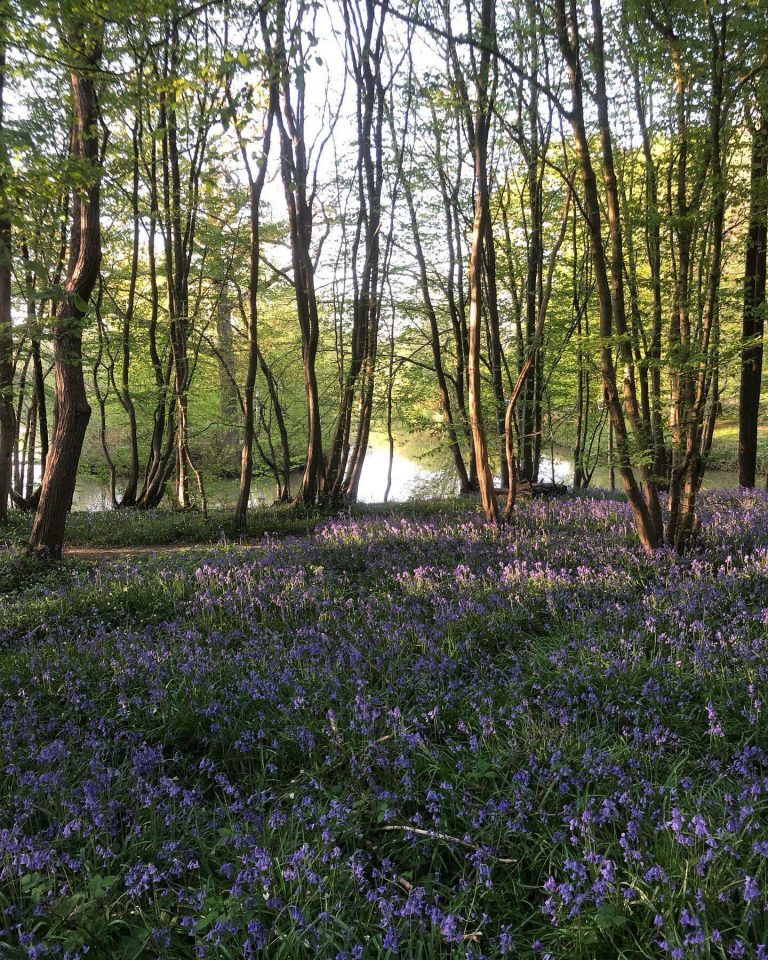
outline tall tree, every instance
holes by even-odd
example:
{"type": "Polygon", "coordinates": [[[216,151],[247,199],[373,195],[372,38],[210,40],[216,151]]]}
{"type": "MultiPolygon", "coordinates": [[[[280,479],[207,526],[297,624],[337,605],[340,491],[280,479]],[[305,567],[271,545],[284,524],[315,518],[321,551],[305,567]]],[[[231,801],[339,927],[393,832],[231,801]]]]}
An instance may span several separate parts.
{"type": "Polygon", "coordinates": [[[61,11],[60,34],[69,56],[73,108],[71,158],[84,185],[73,190],[69,257],[62,298],[57,306],[54,324],[54,349],[57,414],[55,434],[49,451],[40,500],[29,540],[29,551],[55,559],[61,557],[67,515],[74,494],[78,463],[91,411],[87,398],[82,363],[82,325],[98,275],[101,256],[100,211],[99,103],[97,98],[96,79],[101,58],[104,25],[102,20],[91,20],[61,11]]]}
{"type": "Polygon", "coordinates": [[[716,9],[708,4],[703,13],[682,20],[682,30],[669,21],[654,18],[654,26],[667,45],[673,69],[674,87],[674,130],[675,152],[671,239],[676,256],[673,310],[668,335],[671,406],[672,458],[666,541],[681,551],[695,538],[697,529],[696,500],[705,470],[719,402],[720,293],[727,189],[725,152],[731,98],[726,89],[727,49],[732,12],[728,0],[723,0],[716,9]],[[703,98],[706,121],[700,131],[693,118],[700,105],[694,98],[695,91],[703,98]]]}
{"type": "Polygon", "coordinates": [[[601,0],[592,0],[593,52],[596,77],[595,89],[599,119],[611,244],[610,274],[602,233],[603,216],[589,137],[585,121],[583,43],[578,3],[571,0],[568,11],[564,0],[555,0],[555,30],[570,82],[572,103],[568,116],[572,129],[584,194],[584,216],[590,240],[598,298],[600,325],[600,369],[607,406],[616,441],[622,482],[633,513],[641,542],[646,549],[658,547],[663,541],[657,493],[652,481],[646,478],[644,496],[633,470],[631,445],[623,406],[619,392],[612,345],[615,332],[620,335],[625,362],[624,395],[630,417],[638,435],[640,429],[631,356],[625,357],[629,346],[624,318],[623,283],[623,257],[619,206],[612,157],[612,147],[608,119],[601,0]]]}
{"type": "MultiPolygon", "coordinates": [[[[227,83],[228,112],[232,117],[249,186],[249,226],[250,230],[247,332],[248,338],[248,354],[247,369],[243,392],[243,438],[239,490],[235,510],[235,524],[238,529],[245,528],[253,474],[253,451],[256,428],[254,399],[257,373],[260,365],[267,371],[266,364],[260,362],[258,319],[258,292],[260,272],[260,201],[267,173],[274,117],[277,106],[277,86],[274,81],[270,82],[274,64],[267,59],[267,103],[263,116],[261,147],[255,172],[249,157],[246,140],[237,115],[237,104],[232,96],[231,83],[227,83]]],[[[281,433],[284,439],[283,448],[285,456],[289,456],[285,427],[280,407],[277,403],[281,433]]],[[[262,10],[260,14],[262,34],[267,35],[266,13],[262,10]]],[[[289,483],[289,468],[285,477],[289,483]]],[[[266,373],[271,384],[271,373],[266,373]]]]}
{"type": "Polygon", "coordinates": [[[370,434],[381,300],[382,248],[381,238],[384,132],[385,86],[382,74],[385,46],[386,2],[380,4],[370,0],[360,3],[343,0],[341,5],[344,19],[348,68],[354,81],[356,98],[357,152],[355,171],[358,207],[351,256],[353,289],[352,294],[352,324],[350,361],[344,382],[327,468],[326,482],[329,496],[336,500],[341,492],[355,499],[370,434]],[[357,434],[352,442],[353,407],[357,396],[357,434]]]}
{"type": "Polygon", "coordinates": [[[6,32],[8,25],[7,3],[1,3],[0,8],[0,524],[7,520],[8,503],[12,482],[12,460],[16,434],[16,418],[13,400],[13,378],[14,374],[12,312],[12,271],[11,267],[12,245],[11,215],[8,191],[11,168],[6,140],[5,106],[6,52],[6,32]]]}
{"type": "Polygon", "coordinates": [[[312,255],[313,211],[315,192],[312,185],[305,129],[306,84],[308,67],[308,48],[313,34],[305,28],[304,20],[308,13],[307,4],[300,0],[294,22],[289,22],[286,0],[277,0],[275,5],[274,30],[265,29],[265,44],[274,63],[273,76],[279,107],[276,114],[280,137],[280,168],[287,210],[297,312],[302,341],[302,353],[308,424],[307,450],[303,477],[298,499],[306,503],[315,502],[323,492],[325,484],[325,470],[317,364],[320,335],[320,320],[315,283],[315,265],[312,255]]]}
{"type": "MultiPolygon", "coordinates": [[[[437,312],[430,287],[429,273],[416,210],[413,184],[414,170],[406,169],[404,163],[404,148],[399,147],[395,127],[394,97],[390,95],[388,114],[392,142],[396,157],[414,245],[414,254],[418,268],[419,283],[425,312],[429,325],[433,365],[438,386],[440,407],[448,435],[449,445],[459,484],[459,489],[462,494],[470,492],[470,483],[462,451],[459,430],[456,423],[443,356],[444,351],[437,312]]],[[[410,92],[412,79],[412,62],[408,82],[410,92]]],[[[452,276],[447,281],[452,288],[452,276]]],[[[391,389],[388,396],[391,401],[391,389]]]]}
{"type": "Polygon", "coordinates": [[[470,256],[469,379],[469,414],[472,428],[482,506],[487,518],[496,523],[499,519],[499,511],[490,464],[483,417],[480,363],[483,294],[482,283],[484,251],[489,235],[490,205],[487,163],[488,139],[493,107],[490,97],[490,79],[495,22],[493,0],[483,0],[479,25],[479,34],[483,42],[475,77],[475,103],[472,120],[472,136],[475,171],[475,211],[470,256]]]}
{"type": "Polygon", "coordinates": [[[762,379],[763,343],[766,297],[766,252],[768,233],[768,96],[756,96],[757,116],[753,124],[751,150],[749,219],[746,246],[742,332],[743,342],[739,397],[739,482],[742,487],[754,488],[756,479],[759,416],[762,379]]]}

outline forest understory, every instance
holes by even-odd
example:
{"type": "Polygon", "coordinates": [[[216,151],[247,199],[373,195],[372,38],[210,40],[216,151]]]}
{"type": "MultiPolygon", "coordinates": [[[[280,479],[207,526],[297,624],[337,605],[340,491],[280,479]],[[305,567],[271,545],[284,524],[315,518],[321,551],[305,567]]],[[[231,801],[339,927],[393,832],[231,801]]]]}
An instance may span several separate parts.
{"type": "Polygon", "coordinates": [[[762,702],[768,679],[768,430],[763,356],[768,299],[768,0],[0,0],[0,960],[768,960],[768,727],[762,702]]]}
{"type": "MultiPolygon", "coordinates": [[[[605,496],[520,504],[514,524],[499,528],[459,504],[405,505],[402,512],[315,519],[315,530],[243,545],[223,542],[181,552],[32,565],[13,586],[5,580],[0,608],[0,679],[3,764],[0,774],[0,957],[192,958],[554,958],[765,957],[768,943],[768,744],[762,700],[768,669],[766,585],[768,578],[768,497],[762,492],[702,494],[703,540],[695,552],[643,551],[626,501],[605,496]]],[[[73,540],[108,530],[104,516],[73,516],[73,540]]],[[[279,530],[279,510],[261,528],[279,530]]]]}

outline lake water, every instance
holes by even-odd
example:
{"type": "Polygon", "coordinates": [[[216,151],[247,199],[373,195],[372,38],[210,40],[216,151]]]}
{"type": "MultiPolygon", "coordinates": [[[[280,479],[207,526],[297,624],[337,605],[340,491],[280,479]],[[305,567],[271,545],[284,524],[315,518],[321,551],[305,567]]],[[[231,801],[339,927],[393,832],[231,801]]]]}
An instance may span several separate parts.
{"type": "MultiPolygon", "coordinates": [[[[412,446],[405,448],[396,445],[392,467],[392,482],[389,497],[390,501],[403,501],[411,499],[450,497],[456,493],[456,481],[452,462],[440,453],[412,446]]],[[[374,437],[365,460],[360,483],[359,500],[371,503],[384,501],[390,453],[384,437],[374,437]]],[[[108,485],[100,478],[84,475],[78,479],[73,509],[93,511],[110,509],[108,485]]],[[[554,460],[550,457],[542,457],[540,481],[571,484],[573,480],[573,465],[565,450],[556,450],[554,460]]],[[[206,488],[210,507],[233,507],[239,482],[233,479],[207,479],[206,488]]],[[[274,498],[274,482],[268,478],[258,478],[254,480],[251,504],[255,506],[271,503],[274,498]]],[[[710,489],[729,489],[739,486],[736,472],[711,471],[706,475],[704,486],[710,489]]],[[[605,489],[609,488],[609,474],[607,468],[597,468],[592,486],[605,489]]],[[[300,475],[296,475],[295,488],[300,484],[300,475]]]]}

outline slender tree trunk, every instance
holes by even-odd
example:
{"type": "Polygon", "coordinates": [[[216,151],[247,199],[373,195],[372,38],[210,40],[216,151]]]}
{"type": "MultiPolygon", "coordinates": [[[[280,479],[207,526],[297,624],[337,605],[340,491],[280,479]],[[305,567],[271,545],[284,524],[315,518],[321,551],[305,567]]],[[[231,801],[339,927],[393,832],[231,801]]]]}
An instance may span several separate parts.
{"type": "MultiPolygon", "coordinates": [[[[255,434],[255,384],[260,361],[258,322],[258,291],[260,264],[260,228],[259,205],[265,179],[270,148],[273,122],[277,105],[277,87],[274,81],[269,84],[269,101],[264,121],[260,163],[258,171],[254,177],[246,146],[238,128],[236,130],[249,181],[250,193],[250,227],[248,313],[248,362],[243,393],[243,441],[241,457],[240,482],[234,517],[235,529],[245,530],[253,476],[253,450],[255,434]]],[[[287,434],[275,390],[273,401],[283,443],[284,456],[288,457],[284,485],[290,483],[290,467],[287,434]]],[[[273,380],[266,364],[262,363],[271,393],[273,389],[273,380]]],[[[266,14],[261,12],[262,31],[266,31],[266,14]]]]}
{"type": "Polygon", "coordinates": [[[381,303],[380,280],[383,269],[381,250],[382,187],[384,182],[383,139],[385,108],[385,91],[382,76],[386,14],[386,7],[371,0],[353,3],[346,0],[341,4],[344,17],[348,68],[354,78],[356,94],[357,142],[356,176],[358,212],[351,259],[353,285],[351,350],[349,367],[342,387],[340,404],[326,471],[326,494],[331,499],[338,499],[340,493],[353,500],[356,496],[370,432],[381,303]],[[354,445],[350,448],[352,413],[356,395],[360,398],[357,407],[359,417],[354,445]]]}
{"type": "Polygon", "coordinates": [[[486,220],[485,228],[486,232],[483,245],[487,312],[486,314],[493,393],[495,401],[495,431],[498,442],[498,448],[501,486],[505,488],[509,486],[508,462],[505,443],[505,414],[507,405],[504,394],[503,360],[498,299],[495,241],[490,214],[486,220]]]}
{"type": "MultiPolygon", "coordinates": [[[[542,254],[542,203],[539,167],[538,102],[532,95],[528,117],[527,176],[528,204],[529,209],[528,244],[526,270],[525,305],[525,348],[522,355],[529,355],[534,346],[542,254]]],[[[537,480],[539,457],[536,453],[536,437],[540,438],[541,400],[535,369],[532,376],[526,374],[522,399],[522,460],[520,474],[522,480],[532,483],[537,480]]],[[[534,42],[533,70],[538,68],[538,45],[534,42]]]]}
{"type": "Polygon", "coordinates": [[[256,378],[258,367],[258,294],[259,262],[259,195],[255,183],[251,181],[250,190],[250,268],[248,306],[248,339],[249,345],[247,370],[243,394],[243,441],[241,455],[240,482],[234,517],[235,529],[245,530],[253,476],[253,450],[255,431],[254,403],[256,378]]]}
{"type": "MultiPolygon", "coordinates": [[[[169,202],[166,214],[166,246],[172,255],[167,266],[167,277],[171,318],[171,337],[174,365],[174,389],[176,400],[176,505],[184,510],[190,506],[189,484],[188,393],[190,370],[188,350],[189,324],[189,297],[187,251],[182,226],[182,189],[177,124],[176,93],[173,85],[166,101],[163,146],[165,194],[169,202]]],[[[177,80],[179,44],[178,26],[175,21],[170,30],[171,81],[177,80]]]]}
{"type": "Polygon", "coordinates": [[[708,12],[709,33],[712,42],[711,65],[711,91],[709,116],[710,138],[710,159],[709,166],[712,196],[712,244],[708,269],[706,273],[706,289],[702,317],[696,328],[698,356],[692,380],[692,404],[688,415],[685,439],[685,460],[686,466],[678,525],[671,540],[678,551],[684,551],[697,539],[700,522],[696,513],[697,498],[705,470],[718,408],[720,320],[719,298],[721,278],[727,185],[723,149],[723,130],[726,118],[725,101],[725,68],[728,15],[727,7],[722,7],[719,24],[708,12]]]}
{"type": "Polygon", "coordinates": [[[619,351],[624,369],[623,397],[625,407],[635,441],[641,452],[641,461],[637,469],[641,477],[645,506],[644,522],[648,524],[648,533],[655,546],[663,543],[663,524],[657,488],[654,481],[652,466],[653,447],[649,420],[645,419],[637,394],[637,377],[631,332],[627,321],[624,285],[626,269],[621,218],[621,207],[614,162],[612,137],[609,123],[608,96],[605,72],[603,22],[601,0],[592,0],[592,20],[594,37],[591,50],[595,69],[595,95],[600,133],[602,166],[610,241],[610,291],[612,315],[619,341],[619,351]]]}
{"type": "Polygon", "coordinates": [[[387,476],[383,500],[384,504],[388,502],[391,489],[395,446],[393,428],[393,394],[396,374],[395,359],[395,321],[396,313],[390,290],[390,299],[392,303],[392,312],[389,341],[388,372],[386,402],[386,426],[388,445],[388,457],[387,476]]]}
{"type": "Polygon", "coordinates": [[[33,337],[32,345],[33,370],[35,385],[35,395],[37,407],[37,417],[39,426],[40,444],[40,459],[41,463],[40,476],[44,476],[49,446],[49,438],[47,414],[47,406],[45,394],[45,380],[41,357],[40,340],[33,337]]]}
{"type": "Polygon", "coordinates": [[[588,371],[585,367],[585,358],[583,346],[583,321],[579,298],[579,266],[576,219],[574,216],[572,227],[572,293],[577,342],[577,383],[575,445],[573,451],[574,476],[573,483],[574,491],[584,487],[585,467],[583,460],[588,432],[589,404],[588,393],[588,371]]]}
{"type": "Polygon", "coordinates": [[[305,503],[315,503],[320,497],[325,487],[325,475],[319,391],[316,368],[320,325],[311,248],[312,228],[312,192],[308,186],[309,168],[304,131],[304,91],[299,91],[295,105],[292,98],[290,75],[285,46],[286,0],[278,0],[276,7],[277,26],[275,49],[275,71],[279,79],[281,90],[280,106],[276,113],[280,134],[280,165],[288,216],[298,319],[301,333],[304,382],[307,401],[308,435],[304,473],[298,499],[305,503]]]}
{"type": "MultiPolygon", "coordinates": [[[[11,170],[5,142],[4,109],[4,95],[6,64],[4,38],[0,38],[0,523],[7,522],[8,502],[12,484],[12,459],[16,436],[16,419],[13,401],[13,340],[11,304],[12,284],[11,258],[12,254],[12,238],[8,191],[8,180],[11,170]]],[[[5,11],[0,6],[0,14],[5,15],[5,11]]]]}
{"type": "Polygon", "coordinates": [[[477,470],[473,436],[467,405],[468,385],[468,330],[466,318],[466,301],[463,278],[462,231],[460,225],[460,203],[459,194],[462,166],[461,159],[461,121],[456,117],[457,167],[454,181],[450,181],[445,157],[441,144],[440,123],[434,106],[430,103],[435,137],[435,160],[443,207],[448,258],[446,284],[446,295],[453,336],[456,362],[453,382],[456,400],[456,413],[457,429],[466,443],[468,470],[468,491],[478,490],[477,470]]]}
{"type": "MultiPolygon", "coordinates": [[[[448,383],[443,362],[443,352],[437,315],[430,291],[427,265],[417,218],[412,188],[408,175],[402,170],[401,181],[408,211],[414,246],[414,251],[419,271],[419,281],[425,310],[430,329],[430,343],[437,382],[441,410],[448,434],[449,445],[454,463],[458,480],[460,494],[467,494],[471,488],[463,456],[457,427],[455,422],[448,383]]],[[[390,120],[393,143],[396,143],[393,118],[390,111],[390,120]]],[[[391,385],[387,402],[391,405],[391,385]]],[[[450,276],[449,287],[453,287],[450,276]]]]}
{"type": "Polygon", "coordinates": [[[650,271],[653,302],[651,334],[648,355],[648,363],[650,367],[650,420],[653,449],[653,474],[656,485],[661,487],[667,486],[668,474],[667,452],[665,443],[662,410],[661,375],[661,353],[663,314],[662,293],[662,274],[661,221],[657,166],[653,153],[651,135],[648,128],[639,64],[633,60],[631,48],[627,48],[627,55],[633,79],[635,106],[642,139],[645,164],[645,229],[647,258],[650,271]]]}
{"type": "MultiPolygon", "coordinates": [[[[571,192],[569,189],[566,200],[560,232],[550,254],[546,283],[542,286],[534,329],[528,347],[528,355],[522,366],[506,407],[505,418],[505,454],[509,479],[507,499],[505,509],[505,519],[510,520],[514,508],[517,489],[517,473],[515,459],[515,409],[517,401],[531,374],[536,368],[544,332],[547,312],[552,288],[557,256],[566,235],[570,212],[571,192]]],[[[554,466],[554,454],[552,460],[554,466]]]]}
{"type": "MultiPolygon", "coordinates": [[[[139,509],[154,509],[162,502],[170,472],[168,466],[175,444],[175,420],[173,414],[173,399],[171,387],[172,367],[172,356],[163,363],[158,342],[159,308],[159,290],[156,251],[157,227],[160,215],[160,203],[157,170],[157,138],[153,135],[151,139],[151,155],[148,167],[150,210],[147,251],[150,292],[150,318],[147,332],[150,357],[156,385],[156,398],[150,447],[141,491],[137,494],[135,506],[139,509]]],[[[140,139],[144,130],[141,126],[139,132],[140,139]]]]}
{"type": "Polygon", "coordinates": [[[755,484],[757,464],[759,411],[762,379],[763,341],[766,295],[766,247],[768,215],[768,111],[762,113],[759,127],[753,132],[751,159],[751,187],[744,284],[744,302],[742,328],[743,341],[739,399],[739,482],[742,487],[753,488],[755,484]]]}
{"type": "Polygon", "coordinates": [[[104,283],[100,276],[98,294],[95,305],[95,312],[98,334],[98,348],[92,372],[94,392],[99,410],[99,438],[103,455],[107,464],[109,475],[109,496],[111,508],[117,509],[118,505],[116,490],[116,468],[110,453],[107,438],[107,415],[106,408],[112,382],[114,378],[114,360],[108,353],[108,361],[104,361],[106,333],[102,312],[103,292],[104,283]],[[100,371],[102,367],[106,374],[106,388],[102,391],[100,379],[100,371]]]}
{"type": "Polygon", "coordinates": [[[27,448],[26,453],[26,476],[23,490],[21,491],[24,497],[28,500],[33,496],[35,479],[34,476],[36,445],[37,427],[37,396],[33,395],[28,415],[25,439],[27,448]]]}
{"type": "MultiPolygon", "coordinates": [[[[487,235],[487,222],[490,215],[488,190],[487,161],[488,132],[491,113],[488,102],[488,83],[490,64],[490,52],[486,44],[481,52],[477,83],[477,97],[474,116],[475,214],[471,243],[470,264],[469,372],[469,412],[473,436],[482,506],[488,521],[499,522],[499,512],[489,460],[482,408],[480,361],[482,318],[482,278],[484,241],[487,235]]],[[[494,21],[494,0],[483,0],[480,27],[485,39],[493,37],[494,21]]]]}
{"type": "MultiPolygon", "coordinates": [[[[614,294],[609,277],[601,229],[601,209],[599,195],[584,118],[583,97],[583,83],[577,6],[572,3],[570,16],[566,15],[565,0],[556,0],[555,19],[558,40],[568,71],[573,99],[570,121],[573,130],[575,147],[584,189],[585,219],[592,251],[599,305],[601,345],[600,352],[600,367],[606,401],[618,451],[622,483],[632,510],[641,543],[648,551],[662,544],[662,532],[655,521],[655,511],[650,510],[637,483],[632,467],[629,442],[622,404],[618,389],[612,349],[610,345],[614,332],[614,294]]],[[[599,0],[593,0],[594,21],[598,21],[600,12],[599,0]]],[[[617,254],[616,235],[612,232],[612,256],[617,254]]],[[[631,400],[631,381],[625,384],[625,395],[631,400]]]]}
{"type": "Polygon", "coordinates": [[[232,320],[232,304],[230,300],[228,279],[224,278],[219,285],[216,310],[216,323],[219,411],[222,427],[221,435],[223,462],[228,468],[231,448],[237,441],[237,436],[233,426],[239,415],[239,405],[237,383],[234,378],[236,367],[232,320]]]}
{"type": "Polygon", "coordinates": [[[414,242],[414,248],[419,268],[419,275],[423,301],[430,327],[430,341],[439,394],[440,406],[448,433],[450,448],[458,479],[460,493],[464,494],[470,491],[470,483],[461,448],[458,431],[454,419],[447,378],[443,364],[443,354],[437,316],[429,289],[426,260],[422,247],[410,185],[404,184],[414,242]]]}
{"type": "Polygon", "coordinates": [[[123,319],[121,347],[122,351],[120,374],[120,388],[116,390],[119,400],[128,418],[128,432],[130,455],[129,469],[126,484],[119,502],[119,507],[133,507],[136,502],[140,470],[137,415],[130,389],[131,331],[134,316],[139,262],[140,219],[139,202],[139,164],[140,158],[139,119],[132,129],[133,161],[131,201],[133,224],[132,253],[128,297],[123,319]]]}
{"type": "MultiPolygon", "coordinates": [[[[686,168],[683,164],[678,173],[678,206],[689,214],[681,227],[680,270],[684,259],[690,263],[693,247],[694,223],[690,215],[697,210],[707,179],[711,186],[711,246],[707,270],[703,266],[707,253],[707,237],[702,240],[700,276],[706,278],[704,296],[693,294],[692,301],[700,303],[698,318],[691,324],[691,305],[688,300],[678,303],[679,317],[678,341],[682,360],[678,391],[673,392],[676,427],[676,439],[670,488],[667,541],[679,551],[685,551],[696,538],[699,524],[696,514],[696,499],[703,477],[717,410],[719,381],[718,374],[720,330],[719,313],[719,297],[722,263],[726,194],[727,188],[723,152],[723,132],[727,116],[725,91],[726,45],[729,12],[727,6],[722,6],[717,23],[708,8],[707,17],[711,44],[710,63],[711,83],[707,148],[697,173],[691,203],[686,198],[686,168]]],[[[684,160],[688,149],[687,122],[682,123],[678,156],[684,160]]],[[[689,296],[688,283],[686,278],[684,295],[689,296]]],[[[686,120],[684,108],[680,113],[682,121],[686,120]]]]}
{"type": "MultiPolygon", "coordinates": [[[[17,491],[21,489],[23,465],[23,456],[21,450],[21,433],[24,420],[23,416],[26,397],[27,379],[31,357],[31,352],[26,354],[21,370],[16,391],[16,403],[14,416],[15,428],[15,434],[13,444],[11,483],[11,491],[17,491]]],[[[14,376],[16,371],[17,363],[14,363],[14,376]]]]}

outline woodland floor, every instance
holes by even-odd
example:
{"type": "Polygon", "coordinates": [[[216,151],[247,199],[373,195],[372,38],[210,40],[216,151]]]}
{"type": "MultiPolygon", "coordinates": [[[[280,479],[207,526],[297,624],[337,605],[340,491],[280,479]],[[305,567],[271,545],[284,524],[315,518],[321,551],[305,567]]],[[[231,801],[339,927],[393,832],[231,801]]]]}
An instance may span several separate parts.
{"type": "Polygon", "coordinates": [[[0,958],[264,958],[348,960],[515,957],[590,960],[768,956],[768,732],[761,695],[768,679],[768,496],[712,493],[703,498],[704,540],[691,556],[641,552],[625,503],[601,497],[520,504],[515,525],[499,531],[456,502],[335,518],[275,514],[251,520],[255,543],[215,542],[215,527],[194,517],[130,518],[72,516],[73,551],[60,567],[36,565],[14,549],[25,538],[23,523],[9,537],[0,582],[0,958]]]}

